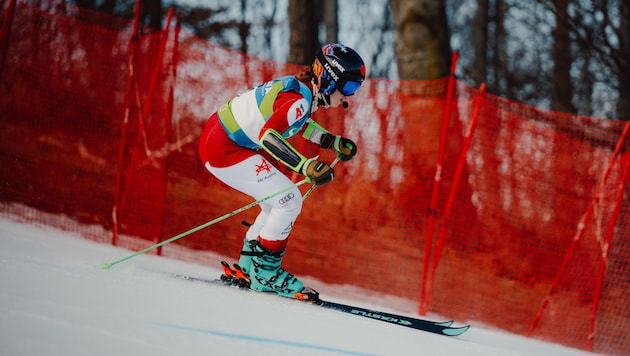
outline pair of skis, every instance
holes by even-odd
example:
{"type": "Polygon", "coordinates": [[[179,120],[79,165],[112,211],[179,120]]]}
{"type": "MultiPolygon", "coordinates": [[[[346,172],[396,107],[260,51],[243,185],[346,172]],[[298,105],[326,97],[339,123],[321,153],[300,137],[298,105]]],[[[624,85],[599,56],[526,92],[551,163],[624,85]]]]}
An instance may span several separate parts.
{"type": "MultiPolygon", "coordinates": [[[[358,316],[415,329],[447,336],[457,336],[462,334],[470,328],[470,325],[462,326],[452,326],[454,321],[448,321],[440,322],[423,319],[409,317],[360,307],[323,300],[318,297],[314,299],[301,301],[303,302],[328,309],[358,316]]],[[[237,287],[243,290],[250,290],[234,280],[228,278],[212,279],[200,278],[181,274],[171,273],[166,273],[171,277],[194,282],[198,282],[216,285],[229,286],[237,287]]],[[[228,263],[222,262],[223,268],[228,263]]]]}

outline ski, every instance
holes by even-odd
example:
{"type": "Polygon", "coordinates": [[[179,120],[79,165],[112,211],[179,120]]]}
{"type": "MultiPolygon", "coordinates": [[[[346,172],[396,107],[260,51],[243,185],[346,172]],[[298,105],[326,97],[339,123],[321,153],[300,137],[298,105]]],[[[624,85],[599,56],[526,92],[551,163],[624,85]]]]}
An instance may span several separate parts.
{"type": "MultiPolygon", "coordinates": [[[[457,336],[462,334],[470,328],[470,325],[456,327],[452,326],[453,321],[448,321],[440,322],[410,317],[344,304],[329,301],[318,298],[317,300],[302,301],[302,302],[332,310],[393,324],[415,329],[447,336],[457,336]]],[[[249,291],[251,289],[241,287],[231,282],[219,279],[209,279],[196,277],[174,273],[165,273],[168,275],[175,278],[194,282],[198,282],[216,285],[229,286],[249,291]]],[[[271,292],[268,294],[276,294],[271,292]]]]}
{"type": "Polygon", "coordinates": [[[448,336],[456,336],[460,335],[469,329],[469,325],[458,327],[452,327],[452,321],[438,322],[422,319],[408,317],[364,308],[355,306],[338,303],[319,299],[309,303],[329,309],[342,312],[364,317],[406,327],[448,336]]]}

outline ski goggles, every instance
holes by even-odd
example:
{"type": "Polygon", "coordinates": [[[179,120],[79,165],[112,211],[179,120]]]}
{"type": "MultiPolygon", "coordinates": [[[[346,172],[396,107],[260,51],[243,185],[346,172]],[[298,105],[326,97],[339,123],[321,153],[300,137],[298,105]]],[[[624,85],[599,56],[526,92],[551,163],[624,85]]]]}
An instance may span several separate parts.
{"type": "Polygon", "coordinates": [[[341,79],[337,84],[337,90],[338,90],[345,96],[350,96],[354,95],[357,90],[358,90],[362,83],[361,81],[356,81],[341,79]]]}

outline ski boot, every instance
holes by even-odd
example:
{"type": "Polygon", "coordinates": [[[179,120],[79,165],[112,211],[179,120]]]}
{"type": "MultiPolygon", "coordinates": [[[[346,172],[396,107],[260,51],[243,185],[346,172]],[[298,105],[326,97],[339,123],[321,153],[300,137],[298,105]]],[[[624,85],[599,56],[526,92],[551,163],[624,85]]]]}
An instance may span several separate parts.
{"type": "Polygon", "coordinates": [[[244,241],[238,264],[244,273],[248,274],[251,268],[252,262],[252,257],[259,253],[254,252],[255,246],[258,242],[256,240],[250,241],[245,238],[244,241]]]}
{"type": "Polygon", "coordinates": [[[232,284],[242,288],[248,288],[250,284],[250,278],[247,272],[250,270],[252,257],[258,253],[254,251],[254,246],[258,241],[250,241],[244,238],[243,246],[238,263],[230,266],[228,262],[224,261],[221,262],[224,272],[219,279],[228,284],[232,284]]]}
{"type": "Polygon", "coordinates": [[[270,250],[264,247],[257,241],[253,245],[255,254],[251,257],[250,284],[250,288],[257,291],[270,292],[274,292],[282,296],[300,300],[311,301],[318,300],[318,292],[309,287],[304,287],[302,282],[293,275],[287,272],[280,266],[285,250],[277,251],[270,250]]]}

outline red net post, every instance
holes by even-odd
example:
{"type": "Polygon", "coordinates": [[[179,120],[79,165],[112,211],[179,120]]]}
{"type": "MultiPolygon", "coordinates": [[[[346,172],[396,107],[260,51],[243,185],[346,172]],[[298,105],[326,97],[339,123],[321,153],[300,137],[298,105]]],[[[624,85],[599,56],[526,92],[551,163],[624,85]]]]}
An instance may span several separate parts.
{"type": "Polygon", "coordinates": [[[127,75],[124,110],[124,116],[121,123],[120,138],[117,165],[116,183],[114,197],[114,202],[112,208],[112,233],[111,244],[115,246],[117,244],[119,223],[118,219],[118,215],[122,185],[125,150],[125,143],[127,139],[127,130],[130,117],[129,117],[131,110],[130,106],[132,100],[131,96],[134,79],[134,71],[139,33],[139,21],[141,6],[141,1],[137,1],[136,3],[132,36],[130,37],[128,46],[129,52],[129,57],[127,67],[127,75]]]}
{"type": "Polygon", "coordinates": [[[607,227],[605,239],[601,247],[602,251],[597,281],[597,285],[595,290],[593,308],[588,336],[586,344],[586,349],[592,351],[595,338],[597,313],[604,280],[606,267],[609,263],[608,257],[610,248],[612,244],[612,238],[621,207],[626,183],[628,179],[630,171],[630,151],[625,152],[625,153],[620,161],[620,167],[623,161],[623,171],[621,180],[618,186],[613,212],[607,227]]]}
{"type": "Polygon", "coordinates": [[[430,288],[427,283],[432,249],[432,241],[435,219],[437,212],[437,199],[440,186],[445,147],[447,138],[447,133],[449,120],[453,99],[453,95],[456,81],[455,74],[458,56],[458,52],[453,52],[445,104],[443,112],[437,160],[431,195],[431,199],[428,214],[427,230],[424,247],[424,256],[422,274],[421,289],[418,312],[421,315],[426,315],[428,308],[428,290],[430,288]]]}
{"type": "MultiPolygon", "coordinates": [[[[528,330],[527,335],[531,337],[538,326],[545,311],[549,305],[558,289],[562,279],[565,275],[580,241],[587,230],[588,224],[596,224],[593,215],[597,208],[598,204],[602,198],[606,184],[619,154],[627,137],[630,133],[630,123],[626,123],[624,127],[606,166],[601,175],[600,182],[595,188],[595,192],[588,208],[578,223],[576,232],[557,272],[550,289],[537,312],[528,330]]],[[[603,266],[601,269],[596,283],[593,307],[596,311],[599,299],[599,295],[603,276],[603,266]]],[[[590,327],[587,337],[586,347],[590,349],[592,346],[592,340],[594,333],[594,328],[595,312],[592,313],[590,327]]],[[[620,192],[623,192],[627,176],[621,180],[620,187],[620,192]]],[[[614,212],[609,223],[613,226],[616,219],[614,212]]],[[[618,212],[619,204],[619,200],[615,205],[614,211],[618,212]]],[[[605,264],[605,259],[607,252],[602,255],[603,260],[600,262],[605,264]]],[[[610,235],[609,238],[612,238],[612,227],[609,231],[610,235]]]]}

